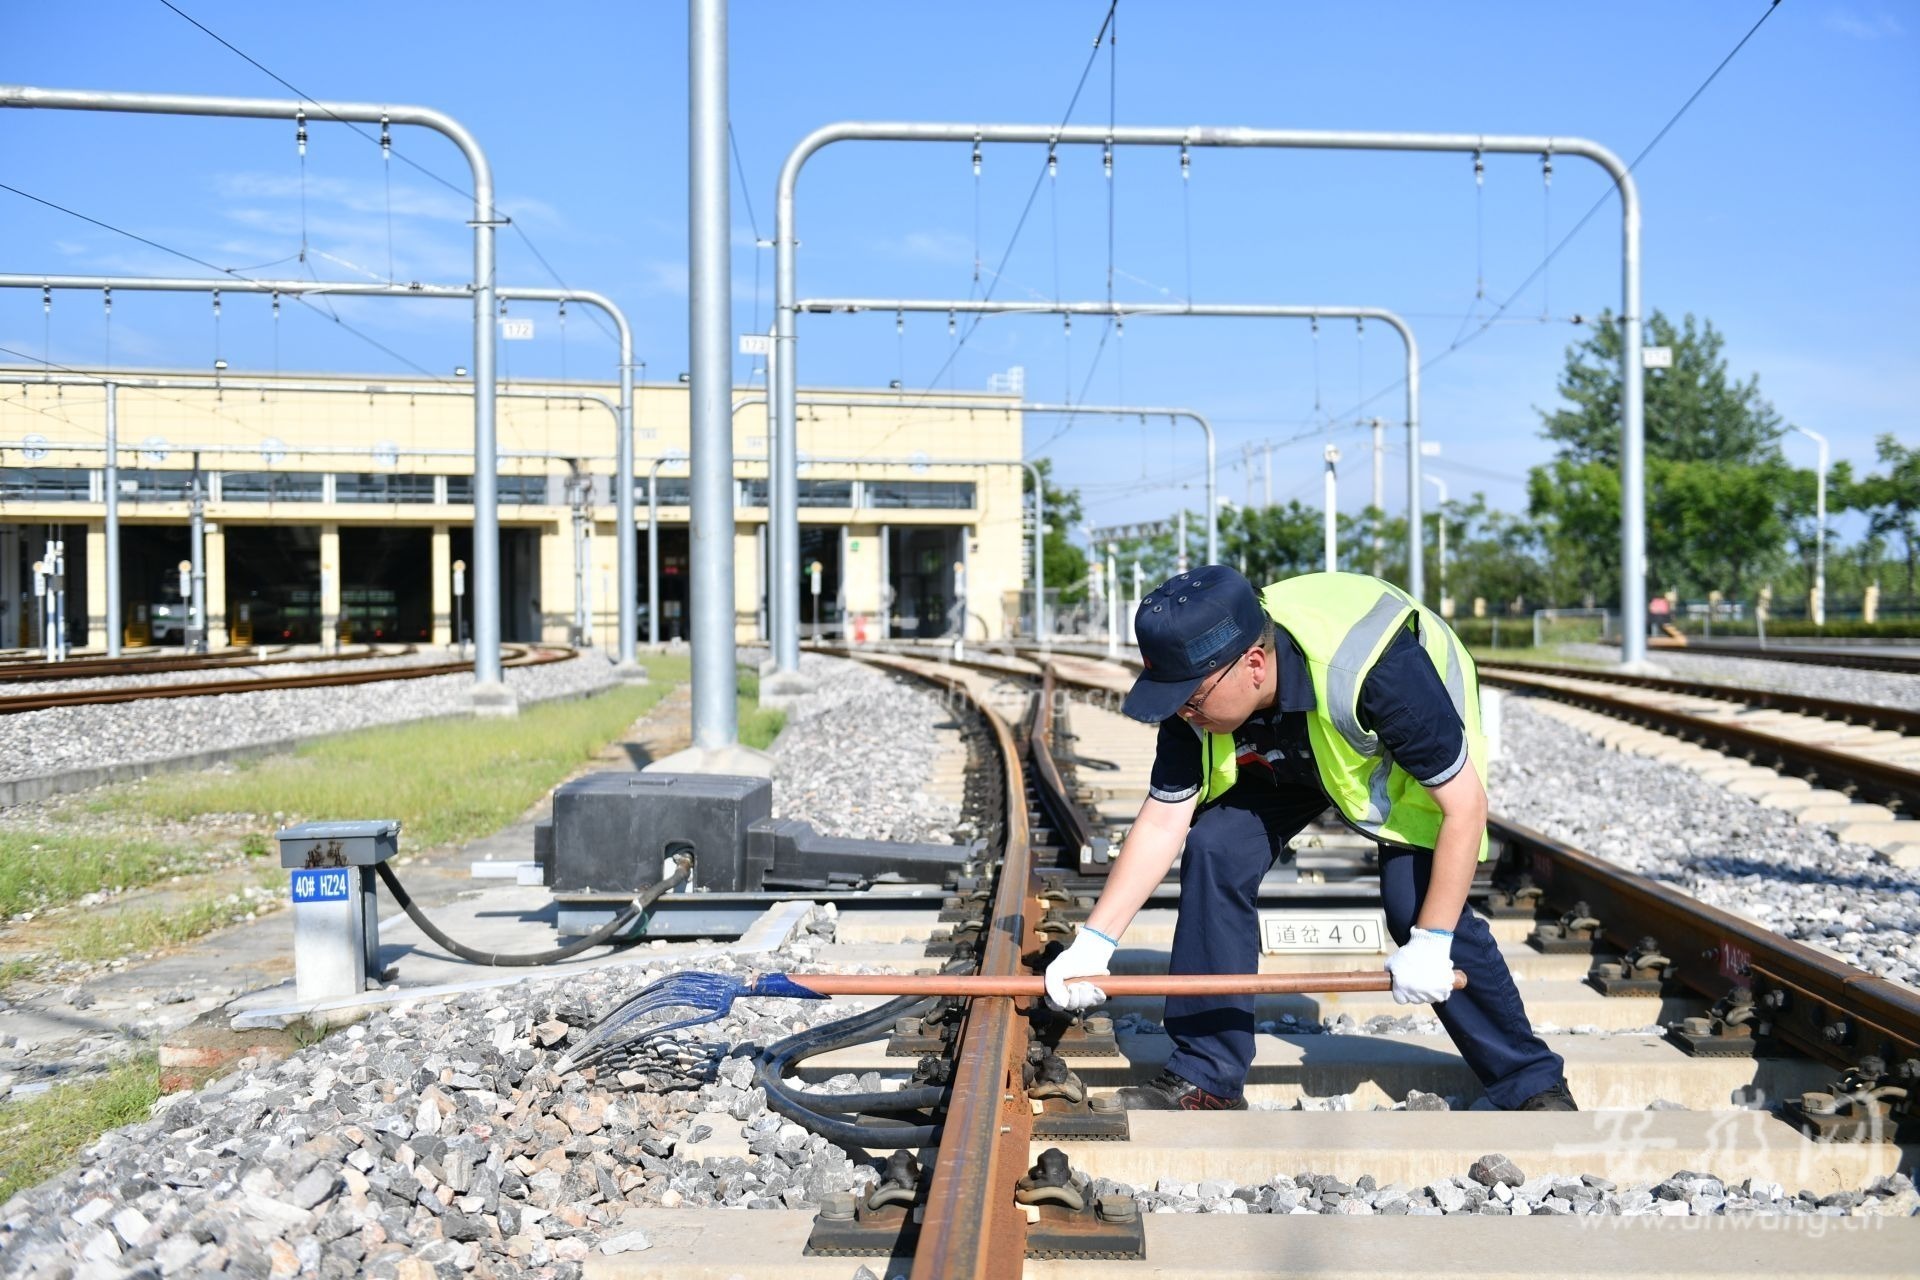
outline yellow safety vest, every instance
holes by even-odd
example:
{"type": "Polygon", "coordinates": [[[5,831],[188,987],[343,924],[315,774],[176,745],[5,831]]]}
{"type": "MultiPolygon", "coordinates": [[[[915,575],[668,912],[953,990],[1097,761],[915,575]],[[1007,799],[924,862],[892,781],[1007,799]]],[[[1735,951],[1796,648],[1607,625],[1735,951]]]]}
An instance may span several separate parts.
{"type": "MultiPolygon", "coordinates": [[[[1307,715],[1309,738],[1322,787],[1347,822],[1368,835],[1399,845],[1433,849],[1443,814],[1429,793],[1386,754],[1376,734],[1360,726],[1359,698],[1366,676],[1401,630],[1413,626],[1465,726],[1465,747],[1470,763],[1485,785],[1486,750],[1482,735],[1476,666],[1451,628],[1397,587],[1369,575],[1314,572],[1266,586],[1260,597],[1264,612],[1291,635],[1306,660],[1316,696],[1316,708],[1307,715]]],[[[1208,734],[1195,727],[1202,740],[1204,766],[1201,805],[1219,798],[1237,782],[1236,746],[1232,734],[1208,734]]],[[[1487,858],[1487,842],[1483,833],[1479,857],[1487,858]]]]}

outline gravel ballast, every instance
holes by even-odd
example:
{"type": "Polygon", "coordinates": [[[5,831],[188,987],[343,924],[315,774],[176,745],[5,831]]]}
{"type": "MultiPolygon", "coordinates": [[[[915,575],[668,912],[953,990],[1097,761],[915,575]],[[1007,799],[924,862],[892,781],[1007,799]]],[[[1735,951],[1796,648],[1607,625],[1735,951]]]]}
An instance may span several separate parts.
{"type": "Polygon", "coordinates": [[[823,834],[848,838],[948,844],[962,815],[925,794],[938,745],[933,725],[951,718],[938,697],[925,687],[849,660],[804,653],[800,670],[816,687],[787,708],[786,726],[774,744],[774,807],[781,816],[806,820],[823,834]]]}
{"type": "Polygon", "coordinates": [[[1591,737],[1529,706],[1528,699],[1509,695],[1503,702],[1503,756],[1492,768],[1491,791],[1494,812],[1794,938],[1826,949],[1875,975],[1920,987],[1920,875],[1888,864],[1870,847],[1840,842],[1826,827],[1798,825],[1791,814],[1730,793],[1677,766],[1607,749],[1591,737]]]}
{"type": "MultiPolygon", "coordinates": [[[[1670,648],[1651,652],[1649,661],[1675,678],[1721,684],[1735,688],[1764,689],[1866,704],[1920,710],[1920,675],[1850,669],[1842,667],[1688,653],[1670,648]]],[[[1617,665],[1620,651],[1599,646],[1566,646],[1567,655],[1617,665]]]]}

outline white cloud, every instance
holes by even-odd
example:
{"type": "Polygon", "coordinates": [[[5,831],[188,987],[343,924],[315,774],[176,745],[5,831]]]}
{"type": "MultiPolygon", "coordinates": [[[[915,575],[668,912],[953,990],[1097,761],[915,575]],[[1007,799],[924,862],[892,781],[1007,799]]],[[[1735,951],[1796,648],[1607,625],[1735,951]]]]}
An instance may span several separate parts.
{"type": "Polygon", "coordinates": [[[1899,37],[1905,34],[1904,26],[1890,13],[1883,11],[1864,16],[1849,8],[1839,8],[1825,14],[1824,25],[1829,29],[1858,40],[1875,41],[1888,37],[1899,37]]]}

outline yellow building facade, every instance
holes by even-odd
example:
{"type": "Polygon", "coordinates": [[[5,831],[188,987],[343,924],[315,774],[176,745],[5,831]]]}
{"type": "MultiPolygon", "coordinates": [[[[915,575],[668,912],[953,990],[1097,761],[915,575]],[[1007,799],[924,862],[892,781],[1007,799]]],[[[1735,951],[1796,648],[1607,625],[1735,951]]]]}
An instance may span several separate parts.
{"type": "MultiPolygon", "coordinates": [[[[320,376],[215,380],[160,370],[115,370],[122,613],[126,643],[179,643],[191,496],[197,484],[203,504],[207,623],[213,644],[399,641],[450,644],[467,624],[462,566],[472,560],[473,395],[464,381],[320,376]]],[[[1022,556],[1022,422],[1016,398],[941,396],[963,408],[923,408],[895,392],[803,390],[799,421],[802,634],[856,640],[954,634],[964,610],[969,639],[1003,637],[1019,627],[1022,556]]],[[[617,613],[614,467],[617,387],[611,383],[502,384],[497,413],[503,640],[615,644],[617,613]]],[[[49,385],[36,370],[0,370],[0,647],[41,647],[51,623],[51,593],[36,594],[34,566],[64,561],[65,633],[73,647],[104,648],[107,605],[105,502],[106,372],[77,370],[101,384],[49,385]]],[[[639,638],[684,639],[688,618],[688,388],[670,384],[636,387],[634,404],[639,638]],[[649,588],[649,482],[659,509],[657,592],[649,588]]],[[[734,517],[736,638],[765,636],[768,419],[761,389],[736,391],[734,517]]]]}

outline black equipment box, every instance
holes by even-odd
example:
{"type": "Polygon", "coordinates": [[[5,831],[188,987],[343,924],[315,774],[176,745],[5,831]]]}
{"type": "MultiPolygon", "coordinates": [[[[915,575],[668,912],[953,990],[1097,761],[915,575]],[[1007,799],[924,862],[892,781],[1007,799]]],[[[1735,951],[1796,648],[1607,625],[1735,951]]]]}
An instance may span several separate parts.
{"type": "Polygon", "coordinates": [[[638,893],[664,878],[665,864],[680,844],[690,846],[694,857],[692,887],[717,892],[758,891],[768,867],[750,857],[749,827],[771,816],[772,788],[768,779],[719,775],[650,773],[593,773],[564,784],[554,792],[549,881],[556,896],[638,893]]]}

